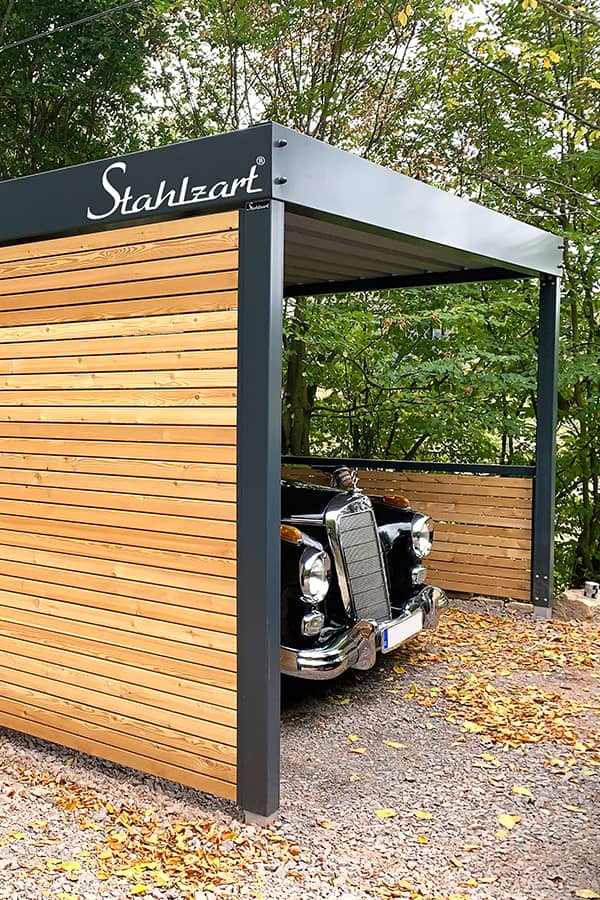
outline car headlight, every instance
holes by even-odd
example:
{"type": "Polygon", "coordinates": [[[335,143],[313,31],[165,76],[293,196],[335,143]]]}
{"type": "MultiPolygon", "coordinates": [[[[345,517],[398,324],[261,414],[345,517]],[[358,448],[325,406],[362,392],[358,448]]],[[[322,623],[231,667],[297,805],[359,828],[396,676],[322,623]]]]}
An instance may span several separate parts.
{"type": "Polygon", "coordinates": [[[331,564],[327,552],[310,549],[306,549],[301,557],[300,566],[300,583],[304,596],[315,603],[321,603],[329,590],[331,564]]]}
{"type": "Polygon", "coordinates": [[[427,556],[430,552],[432,548],[433,536],[433,524],[431,519],[423,515],[414,517],[411,527],[413,549],[417,558],[421,559],[427,556]]]}

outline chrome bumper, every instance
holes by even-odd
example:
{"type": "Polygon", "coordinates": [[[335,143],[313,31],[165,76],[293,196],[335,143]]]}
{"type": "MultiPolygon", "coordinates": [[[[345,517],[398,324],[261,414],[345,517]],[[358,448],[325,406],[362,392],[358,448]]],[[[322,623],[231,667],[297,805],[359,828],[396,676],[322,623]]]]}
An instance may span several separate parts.
{"type": "Polygon", "coordinates": [[[296,649],[282,646],[280,653],[280,666],[282,674],[313,680],[325,680],[335,678],[349,668],[368,669],[374,665],[377,651],[381,649],[381,637],[384,628],[407,619],[419,609],[423,610],[423,628],[435,629],[438,623],[441,610],[447,605],[448,599],[440,587],[426,586],[416,594],[403,614],[395,619],[382,623],[361,620],[326,645],[308,649],[296,649]]]}

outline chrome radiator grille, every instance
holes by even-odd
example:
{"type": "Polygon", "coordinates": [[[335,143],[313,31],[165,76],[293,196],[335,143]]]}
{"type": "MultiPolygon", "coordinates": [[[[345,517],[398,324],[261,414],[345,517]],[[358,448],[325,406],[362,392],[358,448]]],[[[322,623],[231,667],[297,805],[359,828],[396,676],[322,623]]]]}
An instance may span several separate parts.
{"type": "Polygon", "coordinates": [[[340,510],[337,525],[337,532],[340,553],[345,567],[348,591],[358,619],[370,619],[382,621],[390,618],[391,612],[385,571],[374,514],[369,501],[365,498],[360,497],[352,500],[340,510]]]}

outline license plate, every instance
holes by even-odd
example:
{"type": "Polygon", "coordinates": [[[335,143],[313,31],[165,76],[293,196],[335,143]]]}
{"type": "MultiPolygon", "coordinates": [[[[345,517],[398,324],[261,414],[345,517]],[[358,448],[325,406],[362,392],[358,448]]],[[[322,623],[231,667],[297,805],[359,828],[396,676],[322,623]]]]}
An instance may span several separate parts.
{"type": "Polygon", "coordinates": [[[423,626],[423,614],[422,610],[416,610],[418,611],[406,619],[395,623],[383,629],[382,636],[381,648],[383,652],[388,652],[404,642],[422,630],[423,626]]]}

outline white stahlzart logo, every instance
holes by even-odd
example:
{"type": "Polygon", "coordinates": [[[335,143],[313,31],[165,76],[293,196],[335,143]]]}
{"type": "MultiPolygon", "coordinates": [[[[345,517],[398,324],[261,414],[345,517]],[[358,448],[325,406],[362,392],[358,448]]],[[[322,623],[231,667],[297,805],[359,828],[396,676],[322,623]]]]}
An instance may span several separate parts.
{"type": "Polygon", "coordinates": [[[218,181],[211,185],[191,185],[189,176],[183,177],[177,186],[167,188],[167,180],[162,180],[153,194],[144,193],[134,198],[130,184],[121,189],[117,188],[112,182],[110,176],[112,172],[120,171],[125,175],[128,165],[124,162],[115,162],[107,167],[102,176],[102,186],[107,195],[112,199],[112,205],[103,212],[93,212],[88,206],[87,218],[91,220],[99,220],[109,217],[118,211],[123,215],[131,215],[156,210],[163,206],[176,207],[199,203],[217,199],[234,197],[242,189],[248,194],[262,193],[262,188],[253,186],[258,176],[256,164],[252,165],[247,175],[230,181],[218,181]]]}

